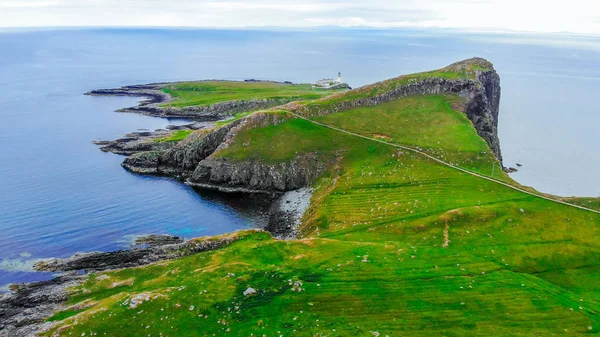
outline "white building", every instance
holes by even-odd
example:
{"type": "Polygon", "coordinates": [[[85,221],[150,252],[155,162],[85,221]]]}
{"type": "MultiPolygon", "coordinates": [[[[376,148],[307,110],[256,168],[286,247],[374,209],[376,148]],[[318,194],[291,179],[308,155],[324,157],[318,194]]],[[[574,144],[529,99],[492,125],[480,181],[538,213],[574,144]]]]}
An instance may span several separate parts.
{"type": "Polygon", "coordinates": [[[329,87],[334,86],[338,84],[344,83],[342,79],[342,75],[339,71],[337,80],[332,78],[330,79],[322,79],[317,81],[316,84],[319,87],[329,87]]]}

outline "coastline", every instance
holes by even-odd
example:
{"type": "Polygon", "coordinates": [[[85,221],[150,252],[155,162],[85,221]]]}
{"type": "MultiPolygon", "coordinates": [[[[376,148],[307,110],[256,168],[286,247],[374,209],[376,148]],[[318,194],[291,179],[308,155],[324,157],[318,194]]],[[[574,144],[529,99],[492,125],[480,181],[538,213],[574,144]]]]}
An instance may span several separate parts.
{"type": "MultiPolygon", "coordinates": [[[[174,243],[170,241],[174,238],[167,235],[157,244],[108,252],[76,253],[70,257],[45,259],[34,265],[34,270],[58,273],[52,280],[8,285],[9,292],[0,294],[0,337],[32,336],[53,326],[53,322],[47,322],[46,319],[59,311],[68,309],[67,301],[69,294],[69,289],[82,283],[89,273],[101,271],[137,267],[224,247],[242,238],[249,233],[266,231],[262,229],[238,230],[222,235],[196,238],[174,243]]],[[[232,117],[239,111],[254,110],[269,108],[287,103],[293,99],[269,100],[232,101],[219,103],[199,109],[162,108],[157,105],[172,101],[174,97],[161,91],[164,86],[179,82],[162,82],[147,84],[126,86],[115,89],[103,89],[93,90],[84,94],[90,96],[123,96],[147,98],[134,107],[118,109],[117,112],[131,112],[162,118],[178,117],[191,118],[197,122],[178,126],[170,125],[165,128],[152,131],[135,131],[115,140],[98,140],[93,142],[101,151],[128,156],[141,152],[171,149],[178,142],[153,142],[175,131],[198,131],[212,126],[214,121],[220,121],[232,117]]],[[[279,200],[285,196],[289,199],[289,193],[241,188],[229,188],[216,185],[188,184],[194,187],[218,191],[224,193],[249,193],[261,195],[272,200],[268,224],[266,229],[275,239],[294,239],[297,233],[297,226],[306,206],[301,211],[285,209],[285,203],[279,200]],[[281,226],[272,225],[274,220],[281,222],[281,226]]],[[[293,198],[296,204],[309,205],[311,193],[303,192],[293,198]]],[[[156,171],[135,169],[137,174],[156,175],[156,171]]],[[[246,80],[246,82],[265,82],[289,85],[294,83],[268,81],[246,80]]],[[[214,80],[196,81],[205,82],[214,80]]]]}
{"type": "Polygon", "coordinates": [[[102,252],[80,253],[67,258],[48,259],[37,263],[34,268],[39,271],[59,272],[59,276],[47,281],[10,285],[10,293],[0,294],[0,337],[33,336],[37,333],[51,328],[53,323],[45,320],[57,312],[70,308],[67,302],[70,293],[69,289],[79,285],[84,281],[89,273],[101,271],[144,266],[153,263],[177,258],[224,247],[254,232],[263,232],[259,228],[251,230],[242,230],[217,236],[195,238],[185,241],[178,237],[167,235],[151,235],[144,237],[139,237],[130,249],[120,250],[112,252],[102,252]]]}

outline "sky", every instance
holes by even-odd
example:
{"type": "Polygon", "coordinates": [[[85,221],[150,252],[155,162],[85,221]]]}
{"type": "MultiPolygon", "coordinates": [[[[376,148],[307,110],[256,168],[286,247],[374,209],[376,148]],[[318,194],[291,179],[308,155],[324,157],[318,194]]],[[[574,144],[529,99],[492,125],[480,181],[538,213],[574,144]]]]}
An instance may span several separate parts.
{"type": "Polygon", "coordinates": [[[143,26],[150,27],[206,27],[215,28],[276,27],[304,28],[325,26],[387,28],[426,28],[453,29],[473,31],[515,31],[545,33],[563,32],[568,33],[600,35],[600,1],[596,0],[373,0],[329,0],[325,1],[303,0],[105,0],[0,0],[0,27],[88,27],[92,26],[111,27],[143,26]]]}

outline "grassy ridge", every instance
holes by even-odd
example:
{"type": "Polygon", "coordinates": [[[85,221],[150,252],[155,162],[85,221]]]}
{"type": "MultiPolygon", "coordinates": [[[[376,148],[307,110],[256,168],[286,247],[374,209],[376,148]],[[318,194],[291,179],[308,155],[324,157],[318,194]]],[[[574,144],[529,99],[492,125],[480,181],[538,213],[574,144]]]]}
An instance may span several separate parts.
{"type": "Polygon", "coordinates": [[[391,92],[403,86],[429,79],[438,79],[455,80],[459,79],[468,80],[476,80],[476,76],[478,72],[492,70],[493,68],[492,64],[485,60],[477,58],[457,63],[437,70],[398,76],[398,77],[375,83],[368,85],[349,91],[343,92],[333,96],[306,103],[309,111],[314,109],[318,110],[330,107],[331,105],[344,100],[354,100],[368,97],[372,97],[391,92]]]}
{"type": "Polygon", "coordinates": [[[270,82],[246,82],[224,81],[205,81],[201,82],[185,82],[173,84],[163,89],[164,92],[169,94],[176,99],[161,106],[165,107],[207,106],[220,102],[235,100],[268,99],[308,100],[323,97],[342,90],[327,90],[316,88],[312,88],[312,84],[285,84],[270,82]]]}
{"type": "MultiPolygon", "coordinates": [[[[282,111],[272,111],[284,120],[276,125],[244,130],[218,155],[243,160],[256,157],[275,164],[309,152],[338,158],[337,163],[315,183],[315,193],[301,227],[303,239],[290,241],[274,240],[268,233],[242,232],[243,239],[221,249],[148,266],[91,275],[86,283],[74,290],[69,303],[73,304],[92,299],[96,304],[73,317],[57,315],[61,322],[44,336],[120,335],[145,336],[536,336],[597,334],[600,330],[600,238],[600,216],[526,194],[449,168],[421,155],[328,129],[282,111]],[[248,297],[242,293],[250,286],[258,292],[248,297]],[[131,299],[143,300],[132,307],[131,299]]],[[[368,108],[361,108],[319,117],[319,121],[368,136],[418,147],[463,167],[488,175],[496,160],[463,114],[451,108],[458,98],[451,96],[415,96],[368,108]]],[[[509,180],[507,176],[497,170],[495,178],[509,180]]]]}

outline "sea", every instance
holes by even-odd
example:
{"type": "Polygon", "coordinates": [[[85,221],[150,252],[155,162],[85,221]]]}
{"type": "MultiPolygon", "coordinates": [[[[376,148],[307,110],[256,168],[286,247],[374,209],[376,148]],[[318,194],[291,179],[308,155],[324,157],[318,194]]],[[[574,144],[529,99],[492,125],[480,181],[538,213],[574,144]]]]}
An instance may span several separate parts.
{"type": "Polygon", "coordinates": [[[168,179],[130,174],[119,166],[124,157],[99,151],[92,141],[118,138],[131,131],[162,128],[170,124],[182,124],[190,121],[157,118],[113,111],[138,103],[136,98],[83,96],[88,90],[163,81],[214,79],[240,80],[245,79],[310,82],[342,73],[345,81],[356,87],[403,74],[435,69],[466,58],[480,56],[492,61],[501,78],[502,93],[499,123],[499,135],[505,165],[520,169],[511,176],[522,184],[560,196],[600,196],[600,99],[600,38],[591,36],[453,32],[434,30],[367,30],[345,29],[281,30],[136,29],[5,29],[0,31],[0,289],[6,290],[8,284],[49,279],[53,274],[33,272],[32,265],[41,259],[69,256],[77,252],[108,251],[126,248],[137,235],[166,233],[190,238],[264,226],[266,205],[259,200],[198,190],[168,179]]]}

